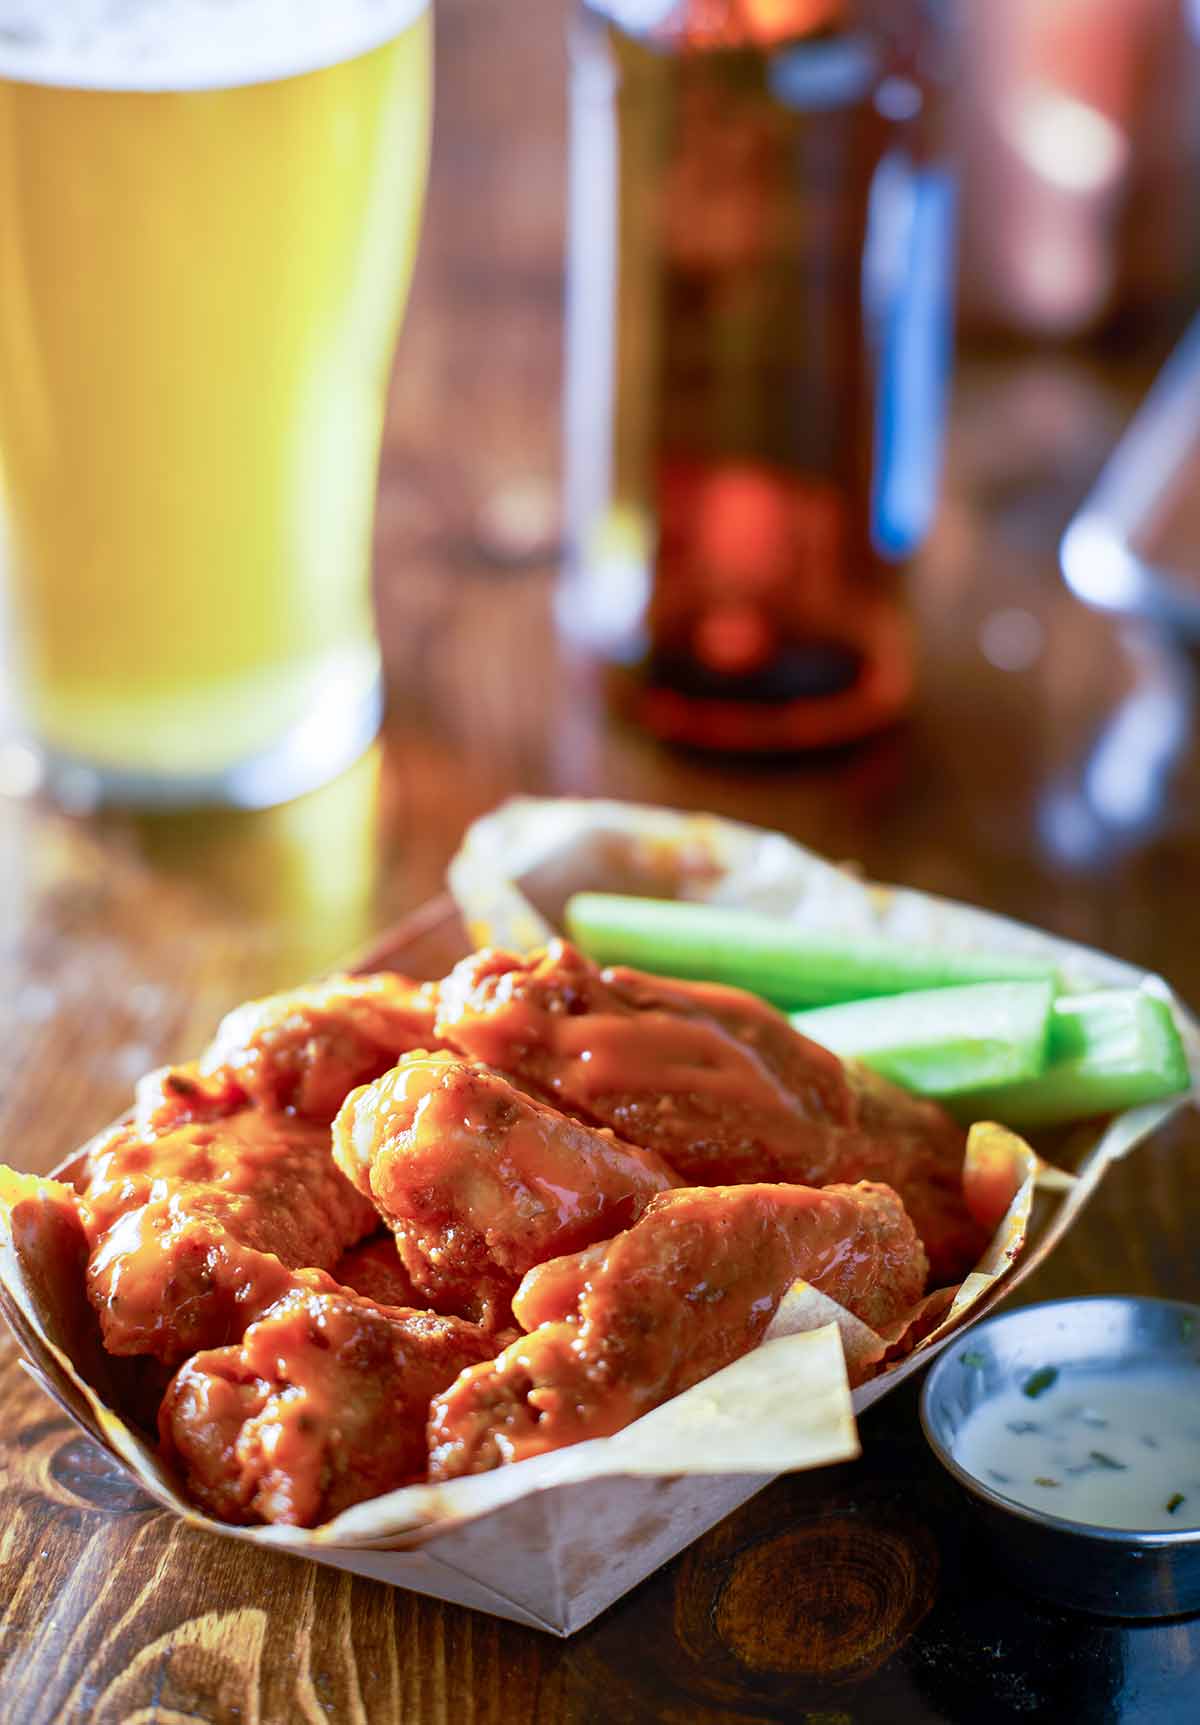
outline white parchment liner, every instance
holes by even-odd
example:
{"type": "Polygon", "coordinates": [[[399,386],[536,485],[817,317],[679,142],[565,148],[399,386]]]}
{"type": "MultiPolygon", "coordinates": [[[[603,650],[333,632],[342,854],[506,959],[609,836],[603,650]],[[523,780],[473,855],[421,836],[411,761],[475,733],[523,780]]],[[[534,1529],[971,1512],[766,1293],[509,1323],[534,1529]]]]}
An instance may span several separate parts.
{"type": "MultiPolygon", "coordinates": [[[[1072,1173],[1048,1166],[1010,1132],[981,1125],[970,1133],[968,1163],[995,1203],[998,1223],[988,1251],[954,1297],[934,1295],[894,1334],[882,1338],[804,1283],[789,1292],[760,1348],[614,1436],[440,1486],[414,1486],[359,1505],[320,1529],[232,1528],[209,1520],[181,1498],[152,1451],[103,1399],[104,1371],[78,1290],[58,1301],[46,1294],[57,1218],[33,1182],[0,1184],[0,1305],[27,1353],[27,1368],[78,1423],[122,1461],[154,1499],[199,1525],[477,1607],[561,1634],[571,1633],[778,1473],[843,1460],[859,1452],[853,1416],[920,1367],[929,1354],[1028,1275],[1069,1227],[1112,1160],[1127,1153],[1181,1105],[1183,1099],[1128,1111],[1073,1145],[1072,1173]],[[850,1393],[847,1374],[857,1382],[890,1352],[896,1358],[850,1393]]],[[[565,898],[580,888],[648,892],[756,909],[825,931],[885,933],[945,947],[1027,951],[1052,957],[1070,989],[1142,985],[1173,1001],[1195,1080],[1200,1077],[1200,1029],[1163,982],[1121,962],[980,911],[910,891],[865,885],[781,836],[711,817],[609,802],[520,799],[474,824],[450,869],[450,883],[474,943],[532,948],[557,930],[565,898]]]]}

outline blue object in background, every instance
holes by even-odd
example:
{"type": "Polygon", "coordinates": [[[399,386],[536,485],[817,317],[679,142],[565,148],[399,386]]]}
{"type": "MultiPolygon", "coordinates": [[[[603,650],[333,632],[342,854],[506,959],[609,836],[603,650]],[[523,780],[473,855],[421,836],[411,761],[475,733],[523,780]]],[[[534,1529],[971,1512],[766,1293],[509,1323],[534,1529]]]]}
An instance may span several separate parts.
{"type": "Polygon", "coordinates": [[[871,509],[871,536],[880,555],[899,561],[915,551],[928,530],[936,504],[942,460],[952,353],[952,318],[957,187],[953,171],[944,166],[916,165],[900,150],[890,152],[879,165],[872,190],[863,284],[867,328],[875,356],[875,439],[871,509]]]}

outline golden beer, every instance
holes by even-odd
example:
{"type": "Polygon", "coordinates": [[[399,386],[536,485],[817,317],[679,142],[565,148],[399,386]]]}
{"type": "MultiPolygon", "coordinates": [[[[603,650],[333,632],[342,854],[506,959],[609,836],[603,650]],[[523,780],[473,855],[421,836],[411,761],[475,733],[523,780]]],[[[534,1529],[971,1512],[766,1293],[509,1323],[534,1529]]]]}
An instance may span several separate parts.
{"type": "MultiPolygon", "coordinates": [[[[165,87],[129,88],[156,75],[150,47],[135,73],[41,62],[0,44],[0,457],[19,699],[33,733],[54,758],[94,768],[99,783],[154,801],[223,794],[238,802],[273,801],[328,776],[363,746],[377,724],[379,669],[368,574],[376,473],[390,359],[413,260],[429,150],[431,14],[422,0],[367,6],[349,0],[340,16],[368,20],[371,39],[340,60],[281,76],[216,65],[212,84],[192,87],[221,43],[162,66],[165,87]]],[[[220,13],[271,24],[274,0],[240,0],[220,13]]],[[[194,10],[194,0],[158,0],[155,22],[194,10]]]]}

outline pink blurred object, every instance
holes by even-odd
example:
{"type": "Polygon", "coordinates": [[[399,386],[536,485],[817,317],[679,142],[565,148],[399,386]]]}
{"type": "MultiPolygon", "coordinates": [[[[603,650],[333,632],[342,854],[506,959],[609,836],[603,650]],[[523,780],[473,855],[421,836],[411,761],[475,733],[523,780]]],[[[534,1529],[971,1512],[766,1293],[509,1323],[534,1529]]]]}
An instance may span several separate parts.
{"type": "Polygon", "coordinates": [[[1073,336],[1095,327],[1119,309],[1183,297],[1200,283],[1200,0],[964,0],[967,40],[959,123],[966,189],[962,237],[964,313],[970,321],[1042,336],[1073,336]]]}

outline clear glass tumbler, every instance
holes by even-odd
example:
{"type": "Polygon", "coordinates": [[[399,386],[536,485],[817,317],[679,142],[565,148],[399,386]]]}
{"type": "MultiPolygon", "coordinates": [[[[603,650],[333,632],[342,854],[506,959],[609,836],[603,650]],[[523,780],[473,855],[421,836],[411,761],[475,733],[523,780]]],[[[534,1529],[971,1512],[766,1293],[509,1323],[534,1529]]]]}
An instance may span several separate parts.
{"type": "Polygon", "coordinates": [[[0,0],[0,456],[15,704],[50,778],[76,801],[115,799],[144,805],[277,803],[336,774],[375,736],[381,711],[380,663],[370,592],[370,552],[379,447],[390,362],[413,261],[429,155],[431,16],[428,0],[354,0],[332,9],[316,0],[139,0],[118,8],[77,0],[46,10],[0,0]]]}

